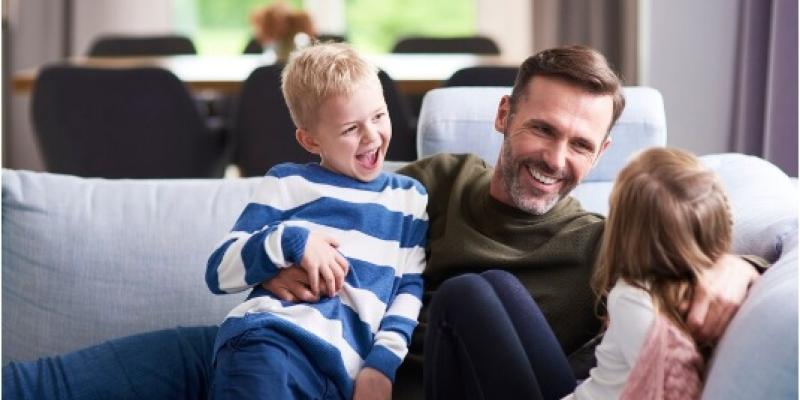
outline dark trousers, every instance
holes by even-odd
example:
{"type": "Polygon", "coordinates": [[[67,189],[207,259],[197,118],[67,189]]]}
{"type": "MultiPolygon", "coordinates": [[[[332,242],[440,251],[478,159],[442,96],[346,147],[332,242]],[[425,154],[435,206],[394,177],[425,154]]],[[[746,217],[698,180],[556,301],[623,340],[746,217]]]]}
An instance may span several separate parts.
{"type": "Polygon", "coordinates": [[[438,289],[429,310],[424,356],[424,378],[426,399],[557,399],[575,390],[576,381],[566,357],[542,313],[523,285],[512,275],[503,271],[492,270],[479,274],[466,274],[447,280],[438,289]]]}

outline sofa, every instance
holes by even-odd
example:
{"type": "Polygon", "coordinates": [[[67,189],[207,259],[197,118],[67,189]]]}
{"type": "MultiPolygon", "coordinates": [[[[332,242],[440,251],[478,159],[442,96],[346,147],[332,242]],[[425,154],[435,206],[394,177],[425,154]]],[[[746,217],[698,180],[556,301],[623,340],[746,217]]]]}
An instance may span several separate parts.
{"type": "MultiPolygon", "coordinates": [[[[2,175],[2,365],[66,353],[114,338],[176,326],[218,325],[229,310],[242,301],[246,294],[214,296],[203,282],[207,257],[230,228],[252,193],[259,178],[147,180],[108,180],[4,169],[2,175]]],[[[734,218],[734,253],[758,255],[774,263],[756,284],[720,342],[709,369],[704,397],[714,399],[797,398],[797,183],[765,160],[739,154],[702,155],[701,160],[720,175],[729,196],[734,218]]],[[[439,152],[473,152],[493,164],[503,137],[493,130],[494,115],[501,96],[510,92],[510,88],[454,88],[435,89],[425,96],[418,124],[418,152],[421,158],[439,152]]],[[[624,89],[628,105],[612,131],[612,146],[572,194],[588,209],[605,215],[614,176],[632,154],[646,147],[666,145],[666,125],[661,94],[650,88],[630,87],[624,89]]],[[[420,398],[421,381],[410,379],[395,386],[395,398],[420,398]]],[[[386,163],[390,170],[403,163],[386,163]]]]}

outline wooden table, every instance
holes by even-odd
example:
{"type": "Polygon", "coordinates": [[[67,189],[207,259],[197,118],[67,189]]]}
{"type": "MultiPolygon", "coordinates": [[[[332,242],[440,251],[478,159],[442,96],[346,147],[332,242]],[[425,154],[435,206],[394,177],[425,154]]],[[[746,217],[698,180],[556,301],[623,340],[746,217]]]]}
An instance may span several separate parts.
{"type": "MultiPolygon", "coordinates": [[[[162,57],[139,57],[75,58],[65,61],[71,65],[107,68],[124,68],[144,66],[157,66],[171,71],[194,91],[211,91],[229,94],[238,92],[242,83],[254,68],[272,62],[261,55],[244,55],[225,57],[193,56],[182,55],[162,57]]],[[[519,65],[518,63],[508,62],[497,56],[483,56],[468,54],[382,54],[365,56],[395,80],[400,91],[408,95],[421,95],[430,90],[439,86],[457,70],[466,67],[484,65],[519,65]]],[[[34,86],[38,69],[34,68],[19,72],[13,76],[12,86],[15,91],[21,93],[30,92],[34,86]]]]}

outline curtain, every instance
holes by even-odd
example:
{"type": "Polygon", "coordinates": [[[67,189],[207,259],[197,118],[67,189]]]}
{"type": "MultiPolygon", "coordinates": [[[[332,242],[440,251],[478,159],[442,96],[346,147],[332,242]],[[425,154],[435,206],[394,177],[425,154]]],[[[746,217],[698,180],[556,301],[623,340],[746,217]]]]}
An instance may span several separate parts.
{"type": "Polygon", "coordinates": [[[798,0],[741,0],[738,65],[735,87],[732,139],[732,150],[761,157],[775,164],[790,176],[797,176],[798,172],[798,19],[798,0]]]}
{"type": "Polygon", "coordinates": [[[638,0],[533,0],[533,20],[534,52],[557,46],[579,44],[591,46],[605,55],[610,64],[623,79],[626,85],[636,85],[639,79],[637,66],[638,24],[638,0]]]}

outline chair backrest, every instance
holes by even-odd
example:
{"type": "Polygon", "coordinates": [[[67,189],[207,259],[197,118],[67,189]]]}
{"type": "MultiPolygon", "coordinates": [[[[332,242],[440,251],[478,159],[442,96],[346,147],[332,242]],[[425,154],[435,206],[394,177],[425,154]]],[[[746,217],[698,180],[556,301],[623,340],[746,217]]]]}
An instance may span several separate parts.
{"type": "Polygon", "coordinates": [[[110,69],[87,68],[61,65],[44,67],[39,74],[32,96],[32,122],[49,172],[107,178],[165,178],[222,176],[225,164],[224,153],[225,144],[223,135],[207,129],[200,113],[183,83],[169,71],[156,68],[110,69]]]}
{"type": "Polygon", "coordinates": [[[468,86],[513,86],[518,71],[518,67],[502,66],[476,66],[463,68],[455,72],[442,86],[445,87],[468,86]]]}
{"type": "MultiPolygon", "coordinates": [[[[239,100],[236,106],[234,126],[234,160],[243,176],[262,176],[274,165],[283,162],[292,162],[303,163],[318,160],[318,157],[305,151],[295,140],[295,126],[292,120],[281,89],[281,81],[282,63],[256,68],[244,82],[239,100]]],[[[416,160],[416,141],[410,118],[409,107],[391,78],[384,71],[379,71],[379,78],[382,84],[389,113],[392,121],[393,135],[392,141],[386,159],[408,161],[416,160]]]]}
{"type": "Polygon", "coordinates": [[[152,36],[103,36],[96,39],[89,48],[89,56],[97,57],[118,56],[151,56],[174,55],[190,55],[198,53],[191,39],[184,36],[176,35],[152,36]]]}
{"type": "Polygon", "coordinates": [[[378,77],[381,82],[387,107],[392,123],[392,139],[385,159],[395,161],[413,161],[417,159],[416,138],[416,127],[413,118],[411,108],[405,95],[399,91],[393,79],[385,71],[379,70],[378,77]]]}
{"type": "Polygon", "coordinates": [[[500,50],[496,43],[490,38],[481,36],[459,37],[449,37],[447,38],[435,37],[410,36],[402,38],[396,42],[392,50],[393,53],[468,53],[488,55],[500,55],[500,50]]]}
{"type": "MultiPolygon", "coordinates": [[[[417,139],[418,153],[421,158],[442,152],[476,154],[492,165],[496,162],[504,137],[494,130],[495,115],[502,96],[510,94],[511,87],[451,87],[432,90],[425,95],[418,122],[417,139]]],[[[657,90],[644,87],[625,87],[626,107],[611,131],[612,144],[583,182],[611,181],[633,153],[648,147],[658,146],[663,147],[666,143],[666,126],[663,99],[657,90]]]]}
{"type": "Polygon", "coordinates": [[[318,157],[305,151],[295,140],[295,126],[292,120],[281,89],[281,73],[284,67],[281,63],[256,68],[243,83],[239,99],[235,107],[235,119],[233,123],[234,161],[243,176],[263,176],[273,165],[283,162],[293,162],[302,163],[318,160],[318,157]]]}

